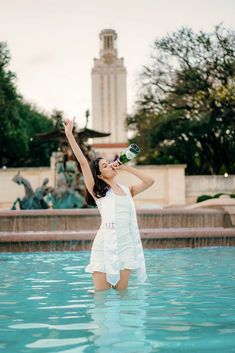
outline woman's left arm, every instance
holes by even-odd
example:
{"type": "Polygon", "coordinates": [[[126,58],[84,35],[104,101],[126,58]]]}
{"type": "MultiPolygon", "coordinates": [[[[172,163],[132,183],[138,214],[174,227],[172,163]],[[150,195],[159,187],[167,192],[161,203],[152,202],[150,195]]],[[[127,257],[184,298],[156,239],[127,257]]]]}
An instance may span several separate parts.
{"type": "Polygon", "coordinates": [[[117,169],[123,170],[128,172],[134,175],[140,179],[141,181],[139,184],[133,185],[130,186],[130,190],[133,197],[134,196],[137,194],[142,192],[150,187],[155,181],[156,180],[152,177],[133,167],[126,165],[123,164],[119,166],[118,165],[117,169]]]}

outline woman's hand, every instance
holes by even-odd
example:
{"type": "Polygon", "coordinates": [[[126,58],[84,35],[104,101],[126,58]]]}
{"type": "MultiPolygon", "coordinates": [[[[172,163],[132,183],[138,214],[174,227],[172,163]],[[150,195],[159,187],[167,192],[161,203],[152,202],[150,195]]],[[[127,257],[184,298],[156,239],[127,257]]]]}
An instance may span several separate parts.
{"type": "Polygon", "coordinates": [[[74,124],[75,118],[72,119],[74,120],[66,119],[65,119],[63,123],[65,131],[66,136],[71,136],[73,133],[74,124]]]}
{"type": "Polygon", "coordinates": [[[113,167],[117,170],[128,170],[128,166],[127,166],[124,164],[119,164],[117,160],[111,163],[113,167]]]}

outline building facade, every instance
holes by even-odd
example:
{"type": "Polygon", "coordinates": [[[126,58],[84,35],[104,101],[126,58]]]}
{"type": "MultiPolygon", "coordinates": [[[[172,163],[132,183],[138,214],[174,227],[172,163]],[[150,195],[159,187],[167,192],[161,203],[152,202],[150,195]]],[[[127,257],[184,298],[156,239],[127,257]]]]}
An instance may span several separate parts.
{"type": "Polygon", "coordinates": [[[94,65],[92,71],[92,129],[110,133],[110,136],[103,138],[98,138],[93,141],[93,148],[96,150],[97,154],[109,159],[120,153],[127,145],[127,132],[125,126],[125,122],[127,114],[127,97],[126,78],[127,74],[123,58],[118,58],[117,46],[116,45],[117,35],[115,31],[111,29],[105,29],[99,34],[100,42],[100,54],[98,59],[94,58],[94,65]]]}

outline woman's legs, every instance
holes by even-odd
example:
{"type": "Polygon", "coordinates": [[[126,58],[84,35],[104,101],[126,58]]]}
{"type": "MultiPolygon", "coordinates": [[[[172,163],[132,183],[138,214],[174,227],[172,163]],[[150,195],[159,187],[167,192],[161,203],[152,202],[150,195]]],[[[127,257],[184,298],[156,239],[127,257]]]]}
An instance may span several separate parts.
{"type": "Polygon", "coordinates": [[[118,283],[113,288],[117,290],[123,290],[127,289],[128,285],[128,281],[131,274],[131,270],[129,269],[123,269],[125,270],[120,270],[120,279],[118,283]]]}
{"type": "Polygon", "coordinates": [[[111,288],[111,284],[106,281],[106,274],[102,272],[95,271],[92,275],[93,277],[94,286],[96,291],[103,291],[111,288]]]}
{"type": "Polygon", "coordinates": [[[129,269],[123,269],[125,270],[120,270],[120,279],[118,283],[114,286],[110,286],[112,285],[106,280],[106,273],[96,271],[92,273],[94,285],[96,291],[104,291],[111,288],[112,287],[117,290],[123,290],[127,289],[128,285],[129,278],[131,274],[131,270],[129,269]]]}

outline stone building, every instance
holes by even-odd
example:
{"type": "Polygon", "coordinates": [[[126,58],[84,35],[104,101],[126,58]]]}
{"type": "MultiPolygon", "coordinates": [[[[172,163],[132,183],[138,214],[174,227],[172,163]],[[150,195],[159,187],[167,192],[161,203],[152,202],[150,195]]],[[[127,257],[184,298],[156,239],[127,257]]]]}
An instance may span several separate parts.
{"type": "Polygon", "coordinates": [[[94,65],[92,71],[92,128],[98,131],[111,133],[110,136],[100,139],[96,139],[93,144],[93,146],[97,153],[107,159],[112,159],[115,155],[120,153],[127,145],[127,132],[125,126],[125,121],[127,114],[127,100],[126,77],[126,71],[123,58],[118,58],[118,54],[116,45],[117,35],[115,31],[111,29],[106,29],[101,31],[99,36],[100,40],[100,49],[99,58],[94,60],[94,65]]]}

